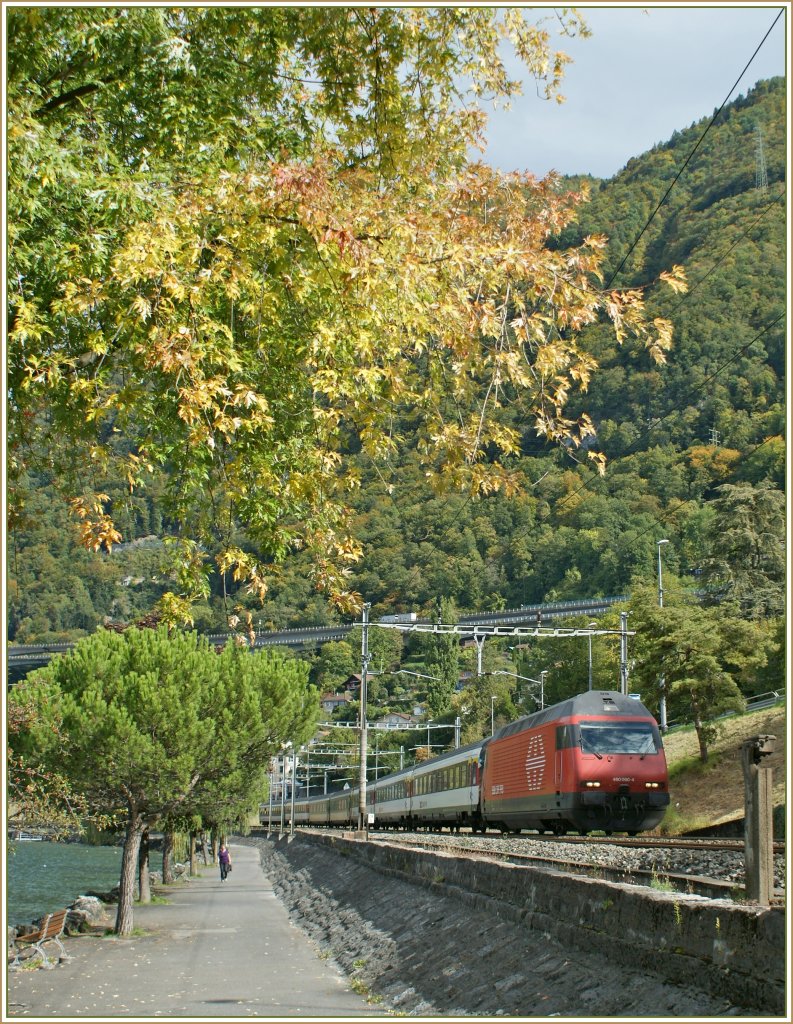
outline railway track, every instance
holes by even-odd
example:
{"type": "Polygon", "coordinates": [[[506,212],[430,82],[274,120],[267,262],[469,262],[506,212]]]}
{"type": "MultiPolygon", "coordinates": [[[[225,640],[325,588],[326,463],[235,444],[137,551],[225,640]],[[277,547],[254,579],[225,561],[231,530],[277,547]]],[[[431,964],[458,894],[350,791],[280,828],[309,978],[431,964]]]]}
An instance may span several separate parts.
{"type": "MultiPolygon", "coordinates": [[[[554,836],[553,841],[565,844],[580,845],[595,843],[640,849],[685,849],[715,851],[727,851],[739,853],[744,852],[744,842],[740,839],[719,838],[667,837],[589,836],[569,835],[567,836],[554,836]]],[[[525,840],[548,841],[550,837],[544,834],[521,833],[520,838],[525,840]]],[[[774,853],[785,854],[785,842],[774,842],[774,853]]]]}
{"type": "MultiPolygon", "coordinates": [[[[661,891],[678,891],[713,899],[742,899],[744,895],[743,874],[744,844],[739,840],[690,838],[553,836],[538,834],[502,837],[498,833],[482,834],[381,831],[370,833],[369,842],[382,842],[462,857],[474,857],[510,864],[533,867],[631,884],[649,886],[661,891]],[[564,854],[565,847],[578,852],[577,859],[564,854]],[[718,862],[721,878],[713,874],[713,861],[718,862]]],[[[774,847],[775,857],[784,860],[785,843],[777,843],[774,847]]],[[[776,896],[784,901],[784,889],[779,888],[776,896]]],[[[334,830],[312,830],[329,834],[339,834],[334,830]]]]}
{"type": "Polygon", "coordinates": [[[710,898],[731,898],[742,893],[744,887],[733,882],[708,877],[654,869],[613,867],[599,863],[566,860],[561,858],[480,848],[464,844],[433,843],[429,840],[404,844],[430,851],[480,858],[511,864],[536,867],[627,883],[633,882],[661,889],[673,889],[710,898]]]}
{"type": "MultiPolygon", "coordinates": [[[[744,840],[724,838],[663,837],[593,836],[574,835],[558,836],[550,834],[523,832],[512,837],[522,842],[551,842],[576,846],[590,845],[594,844],[638,849],[681,850],[686,849],[711,852],[725,851],[742,854],[744,850],[744,840]]],[[[384,830],[370,833],[370,839],[393,839],[400,836],[415,837],[411,842],[422,842],[429,836],[438,834],[456,837],[460,841],[467,839],[474,843],[479,839],[489,839],[499,841],[501,833],[496,831],[480,834],[469,833],[462,831],[455,833],[434,833],[430,831],[402,832],[395,830],[384,830]]],[[[774,854],[785,855],[785,843],[777,841],[773,845],[774,854]]]]}

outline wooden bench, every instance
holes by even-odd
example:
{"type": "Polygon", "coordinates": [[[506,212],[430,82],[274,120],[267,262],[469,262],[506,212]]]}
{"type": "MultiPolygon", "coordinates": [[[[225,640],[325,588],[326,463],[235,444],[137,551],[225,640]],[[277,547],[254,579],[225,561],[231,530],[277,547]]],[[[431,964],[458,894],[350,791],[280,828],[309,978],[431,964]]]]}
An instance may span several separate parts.
{"type": "Polygon", "coordinates": [[[21,966],[20,955],[23,948],[32,946],[34,950],[33,958],[37,953],[42,957],[43,965],[49,967],[54,965],[43,948],[45,943],[51,940],[56,943],[60,951],[60,956],[66,959],[67,955],[61,940],[66,924],[69,909],[63,909],[47,914],[39,928],[34,931],[16,936],[14,940],[16,955],[10,967],[21,966]]]}

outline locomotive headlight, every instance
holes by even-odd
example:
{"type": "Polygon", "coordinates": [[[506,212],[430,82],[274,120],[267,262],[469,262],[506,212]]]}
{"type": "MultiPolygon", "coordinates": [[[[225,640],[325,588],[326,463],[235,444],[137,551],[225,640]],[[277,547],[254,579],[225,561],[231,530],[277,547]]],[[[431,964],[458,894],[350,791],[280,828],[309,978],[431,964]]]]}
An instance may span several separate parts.
{"type": "Polygon", "coordinates": [[[655,789],[659,788],[659,783],[657,782],[646,782],[645,787],[649,789],[655,789]]]}
{"type": "Polygon", "coordinates": [[[599,781],[586,781],[583,785],[587,788],[600,788],[601,784],[599,781]]]}

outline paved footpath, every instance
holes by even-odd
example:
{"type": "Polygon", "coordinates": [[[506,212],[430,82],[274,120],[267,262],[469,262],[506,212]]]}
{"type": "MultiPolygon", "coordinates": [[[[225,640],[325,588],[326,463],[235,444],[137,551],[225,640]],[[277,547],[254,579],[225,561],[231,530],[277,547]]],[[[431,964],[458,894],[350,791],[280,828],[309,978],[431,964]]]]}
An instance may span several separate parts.
{"type": "Polygon", "coordinates": [[[70,959],[51,969],[8,972],[6,1019],[92,1018],[103,1020],[116,1017],[151,1018],[243,1017],[333,1019],[382,1015],[351,989],[346,978],[329,961],[321,959],[304,934],[292,924],[261,867],[257,849],[245,846],[230,846],[234,870],[225,882],[221,882],[217,868],[200,865],[201,876],[167,890],[168,903],[134,907],[134,926],[145,934],[124,938],[81,935],[64,940],[70,959]]]}

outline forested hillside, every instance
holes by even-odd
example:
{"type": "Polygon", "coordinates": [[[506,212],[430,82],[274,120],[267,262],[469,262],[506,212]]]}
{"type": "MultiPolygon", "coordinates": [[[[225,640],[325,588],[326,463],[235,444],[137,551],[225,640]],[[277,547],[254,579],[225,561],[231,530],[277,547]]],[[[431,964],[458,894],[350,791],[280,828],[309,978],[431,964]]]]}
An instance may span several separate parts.
{"type": "MultiPolygon", "coordinates": [[[[633,577],[654,575],[656,539],[669,538],[668,567],[683,576],[712,573],[719,558],[727,558],[735,575],[750,571],[752,539],[747,536],[731,550],[724,549],[735,502],[748,512],[747,526],[764,535],[768,526],[757,511],[760,490],[784,488],[785,362],[785,91],[782,79],[764,83],[722,111],[644,234],[640,234],[709,123],[708,117],[632,162],[611,181],[590,181],[591,201],[582,207],[578,236],[559,239],[566,244],[593,233],[607,233],[610,239],[608,275],[626,288],[648,283],[674,264],[684,265],[690,286],[687,294],[659,298],[656,313],[672,319],[676,335],[666,365],[657,366],[634,345],[618,346],[605,328],[589,328],[584,338],[601,365],[588,390],[573,402],[593,418],[597,434],[591,443],[608,456],[606,474],[600,478],[575,451],[551,452],[530,428],[525,430],[520,464],[525,484],[520,495],[471,501],[456,494],[427,494],[415,463],[408,457],[389,471],[365,465],[366,485],[356,503],[367,556],[356,573],[357,588],[379,609],[427,607],[437,595],[453,596],[461,608],[490,609],[544,600],[627,593],[633,577]],[[756,128],[762,131],[768,187],[756,188],[756,128]],[[617,270],[635,241],[624,268],[617,270]]],[[[777,592],[766,612],[782,611],[782,520],[777,517],[767,565],[777,592]]],[[[274,622],[284,620],[276,601],[269,606],[274,622]]]]}
{"type": "MultiPolygon", "coordinates": [[[[522,433],[522,451],[509,468],[521,474],[519,492],[480,498],[430,490],[418,460],[410,423],[400,424],[406,450],[377,465],[360,452],[361,489],[350,497],[364,554],[353,570],[352,585],[378,614],[399,610],[433,610],[442,596],[469,610],[508,608],[528,602],[627,593],[639,578],[654,579],[657,539],[670,540],[663,557],[669,572],[711,591],[714,599],[728,596],[751,618],[772,618],[784,612],[785,348],[785,86],[781,79],[763,83],[724,109],[682,171],[712,115],[630,162],[613,180],[559,183],[591,191],[577,222],[557,240],[560,248],[599,233],[609,236],[606,282],[627,289],[654,281],[676,264],[684,267],[690,288],[686,294],[652,292],[652,315],[671,319],[675,337],[665,365],[653,364],[645,348],[627,341],[620,347],[607,327],[586,328],[582,344],[601,364],[588,390],[570,398],[573,417],[586,411],[596,432],[585,444],[607,456],[605,475],[598,475],[579,448],[552,448],[514,405],[513,424],[522,433]],[[762,135],[767,184],[758,177],[758,132],[762,135]],[[679,172],[667,199],[649,221],[679,172]]],[[[14,644],[77,638],[107,619],[125,624],[147,615],[163,591],[180,586],[166,567],[169,505],[150,492],[146,501],[129,500],[124,480],[107,487],[123,542],[107,553],[86,552],[43,467],[35,480],[37,499],[9,530],[9,640],[14,644]]],[[[263,605],[242,594],[230,573],[210,579],[211,598],[194,612],[198,629],[225,629],[229,616],[247,609],[264,627],[326,622],[336,614],[311,587],[300,552],[287,558],[263,605]]]]}

